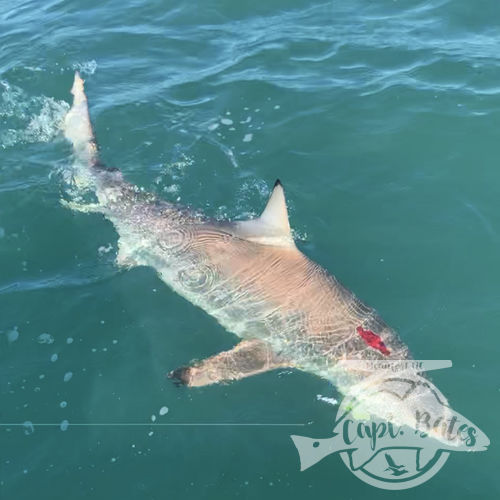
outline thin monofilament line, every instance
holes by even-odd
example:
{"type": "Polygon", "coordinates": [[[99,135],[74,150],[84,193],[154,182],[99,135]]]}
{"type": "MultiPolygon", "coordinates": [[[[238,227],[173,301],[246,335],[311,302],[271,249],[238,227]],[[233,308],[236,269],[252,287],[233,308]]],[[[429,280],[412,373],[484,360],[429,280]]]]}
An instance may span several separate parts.
{"type": "MultiPolygon", "coordinates": [[[[68,422],[67,427],[82,427],[107,426],[128,427],[126,426],[151,427],[184,426],[201,426],[205,427],[212,426],[272,426],[277,427],[306,426],[306,423],[246,423],[224,422],[215,423],[201,422],[192,422],[188,423],[184,422],[166,423],[115,423],[108,423],[104,422],[94,423],[72,423],[68,422]]],[[[62,423],[38,423],[28,422],[20,423],[16,422],[14,423],[0,423],[0,427],[23,427],[27,428],[34,427],[60,427],[62,423]]]]}

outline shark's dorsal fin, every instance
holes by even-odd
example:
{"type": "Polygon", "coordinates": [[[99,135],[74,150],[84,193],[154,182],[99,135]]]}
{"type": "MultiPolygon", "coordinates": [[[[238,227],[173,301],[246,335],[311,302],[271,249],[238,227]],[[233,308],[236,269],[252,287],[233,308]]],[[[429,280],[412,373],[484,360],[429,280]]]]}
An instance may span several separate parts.
{"type": "Polygon", "coordinates": [[[235,222],[232,226],[232,232],[238,237],[261,244],[268,245],[295,248],[295,246],[291,232],[283,187],[279,179],[275,183],[274,187],[267,204],[260,217],[252,220],[235,222]]]}
{"type": "Polygon", "coordinates": [[[291,235],[285,196],[283,187],[279,179],[277,179],[274,185],[274,187],[266,206],[260,217],[260,221],[272,226],[284,234],[291,235]]]}

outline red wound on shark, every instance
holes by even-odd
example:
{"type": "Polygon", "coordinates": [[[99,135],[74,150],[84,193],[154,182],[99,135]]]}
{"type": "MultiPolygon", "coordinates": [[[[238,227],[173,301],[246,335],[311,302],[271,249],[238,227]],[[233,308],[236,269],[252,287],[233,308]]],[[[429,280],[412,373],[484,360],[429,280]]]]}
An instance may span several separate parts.
{"type": "Polygon", "coordinates": [[[390,355],[390,351],[385,345],[381,337],[376,334],[370,330],[365,330],[359,325],[356,330],[361,337],[367,345],[379,351],[386,356],[390,355]]]}

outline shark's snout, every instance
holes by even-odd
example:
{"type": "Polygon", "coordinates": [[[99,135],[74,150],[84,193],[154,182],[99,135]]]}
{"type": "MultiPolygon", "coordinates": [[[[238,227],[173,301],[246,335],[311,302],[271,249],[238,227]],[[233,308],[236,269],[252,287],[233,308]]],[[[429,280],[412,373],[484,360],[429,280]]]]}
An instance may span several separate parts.
{"type": "Polygon", "coordinates": [[[190,367],[181,367],[168,373],[168,378],[173,379],[175,384],[179,386],[183,385],[190,386],[190,367]]]}

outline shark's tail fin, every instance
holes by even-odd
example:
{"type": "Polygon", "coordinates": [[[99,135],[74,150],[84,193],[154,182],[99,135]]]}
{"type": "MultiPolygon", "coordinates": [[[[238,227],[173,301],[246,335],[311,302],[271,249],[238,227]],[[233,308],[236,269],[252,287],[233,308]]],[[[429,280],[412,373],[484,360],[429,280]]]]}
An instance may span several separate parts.
{"type": "Polygon", "coordinates": [[[74,153],[77,161],[89,166],[96,166],[99,164],[97,146],[89,115],[87,98],[84,91],[84,81],[80,76],[79,72],[75,72],[74,81],[71,91],[73,95],[73,103],[70,110],[65,117],[64,132],[65,136],[73,145],[74,153]]]}

